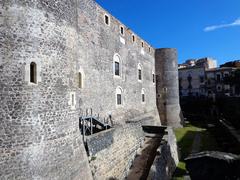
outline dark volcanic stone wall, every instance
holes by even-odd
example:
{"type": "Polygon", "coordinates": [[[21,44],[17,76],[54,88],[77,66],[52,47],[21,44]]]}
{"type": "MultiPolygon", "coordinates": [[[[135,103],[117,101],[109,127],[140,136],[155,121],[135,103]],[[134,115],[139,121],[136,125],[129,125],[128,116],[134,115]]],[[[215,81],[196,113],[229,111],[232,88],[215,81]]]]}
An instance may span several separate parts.
{"type": "Polygon", "coordinates": [[[0,114],[0,179],[82,179],[91,179],[91,173],[88,165],[88,161],[82,140],[78,127],[78,116],[76,110],[69,106],[70,92],[75,91],[74,81],[75,69],[74,70],[77,58],[78,41],[77,24],[77,2],[72,0],[53,0],[49,1],[41,0],[36,0],[32,1],[28,0],[4,0],[0,2],[0,114]],[[37,64],[37,84],[29,83],[29,68],[32,61],[37,64]]]}
{"type": "Polygon", "coordinates": [[[180,109],[179,98],[179,92],[178,77],[177,50],[172,48],[160,48],[162,49],[157,49],[155,54],[156,60],[156,72],[157,94],[157,103],[158,109],[162,123],[162,124],[174,127],[181,127],[182,118],[181,107],[180,109]]]}
{"type": "MultiPolygon", "coordinates": [[[[115,124],[125,124],[125,120],[137,119],[144,119],[145,124],[160,124],[156,106],[155,84],[152,78],[155,71],[155,50],[146,42],[135,35],[136,42],[132,42],[132,32],[120,22],[103,9],[92,0],[0,0],[0,7],[0,139],[0,179],[92,179],[87,157],[79,130],[79,117],[86,108],[93,108],[93,111],[103,117],[110,115],[115,124]],[[113,68],[113,58],[116,53],[121,56],[121,77],[114,77],[113,68]],[[30,83],[30,62],[35,62],[37,66],[37,84],[30,83]],[[116,89],[119,85],[122,89],[123,106],[116,106],[116,89]],[[83,79],[83,88],[78,88],[78,75],[81,71],[83,79]],[[142,82],[138,81],[138,64],[142,65],[142,82]],[[103,22],[105,13],[109,15],[110,21],[110,27],[103,22]],[[145,92],[145,103],[141,102],[142,97],[141,92],[143,88],[145,92]],[[120,28],[121,24],[125,30],[125,36],[120,35],[120,28]],[[140,46],[144,41],[144,47],[140,46]]],[[[130,136],[134,140],[134,134],[129,130],[124,131],[124,138],[130,136]]],[[[135,147],[136,140],[127,142],[129,144],[124,151],[129,147],[135,147]]],[[[116,175],[112,170],[112,176],[120,175],[119,171],[116,175]]],[[[116,132],[120,132],[121,128],[116,128],[116,132]]],[[[116,140],[114,147],[119,145],[116,140]]]]}
{"type": "Polygon", "coordinates": [[[147,113],[152,116],[156,123],[160,123],[159,117],[157,112],[156,103],[155,83],[153,83],[152,74],[155,70],[154,50],[148,43],[144,41],[144,48],[140,47],[143,40],[136,35],[136,42],[132,43],[132,36],[133,32],[128,28],[95,3],[92,3],[88,1],[81,1],[80,5],[78,22],[79,26],[79,41],[80,47],[78,50],[78,60],[76,70],[81,70],[85,73],[84,86],[77,92],[78,96],[77,106],[83,111],[87,108],[93,108],[94,113],[99,113],[103,118],[111,114],[114,122],[119,123],[124,123],[125,121],[147,113]],[[121,77],[114,77],[113,64],[113,58],[116,53],[120,55],[121,59],[122,71],[121,77]],[[116,106],[116,89],[119,85],[123,91],[123,105],[119,107],[116,106]],[[138,82],[138,66],[139,62],[142,66],[143,77],[142,82],[138,82]],[[141,103],[141,90],[145,88],[145,93],[146,103],[141,103]],[[110,20],[110,26],[106,25],[104,21],[104,15],[108,13],[110,20]],[[121,24],[124,27],[125,33],[123,37],[120,33],[120,28],[121,24]],[[151,47],[151,52],[149,52],[149,47],[151,47]],[[125,44],[121,42],[125,40],[125,44]]]}

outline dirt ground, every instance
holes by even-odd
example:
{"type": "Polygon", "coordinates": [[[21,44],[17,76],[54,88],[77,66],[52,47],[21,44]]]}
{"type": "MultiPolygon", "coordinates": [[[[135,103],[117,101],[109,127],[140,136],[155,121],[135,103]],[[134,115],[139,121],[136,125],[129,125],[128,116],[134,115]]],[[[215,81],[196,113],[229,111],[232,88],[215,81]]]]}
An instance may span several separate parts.
{"type": "Polygon", "coordinates": [[[149,173],[149,171],[156,155],[156,151],[157,149],[160,145],[161,138],[157,137],[146,137],[145,140],[145,142],[142,148],[138,154],[137,155],[130,170],[128,175],[126,179],[129,180],[146,180],[149,173]]]}

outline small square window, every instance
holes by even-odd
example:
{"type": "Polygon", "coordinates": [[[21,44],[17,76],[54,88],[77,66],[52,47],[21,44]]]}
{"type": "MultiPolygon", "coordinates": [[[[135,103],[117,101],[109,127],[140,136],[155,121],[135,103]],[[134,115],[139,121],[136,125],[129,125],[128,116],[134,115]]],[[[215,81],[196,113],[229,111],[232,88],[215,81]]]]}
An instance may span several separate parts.
{"type": "Polygon", "coordinates": [[[105,15],[105,24],[109,25],[110,22],[109,17],[108,15],[105,15]]]}
{"type": "Polygon", "coordinates": [[[120,28],[120,32],[123,36],[124,34],[124,27],[122,25],[120,28]]]}

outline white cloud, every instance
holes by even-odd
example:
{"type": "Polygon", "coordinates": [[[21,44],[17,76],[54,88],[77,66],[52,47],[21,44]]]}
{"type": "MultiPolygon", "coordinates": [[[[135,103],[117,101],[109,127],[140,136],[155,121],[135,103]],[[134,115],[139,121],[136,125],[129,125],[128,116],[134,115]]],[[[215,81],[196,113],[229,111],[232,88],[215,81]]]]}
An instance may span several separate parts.
{"type": "Polygon", "coordinates": [[[224,28],[226,28],[236,26],[240,26],[240,18],[236,19],[234,22],[227,24],[223,24],[217,25],[209,26],[205,28],[204,29],[205,32],[213,31],[217,29],[224,28]]]}

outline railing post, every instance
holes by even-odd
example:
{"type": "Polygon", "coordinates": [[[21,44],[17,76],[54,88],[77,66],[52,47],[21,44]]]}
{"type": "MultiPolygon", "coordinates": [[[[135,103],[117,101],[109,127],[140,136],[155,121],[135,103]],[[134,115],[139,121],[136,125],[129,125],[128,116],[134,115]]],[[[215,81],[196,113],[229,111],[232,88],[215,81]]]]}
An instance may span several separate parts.
{"type": "Polygon", "coordinates": [[[91,116],[90,122],[90,126],[91,136],[93,133],[93,128],[92,119],[93,111],[92,113],[92,108],[90,108],[91,116]]]}

